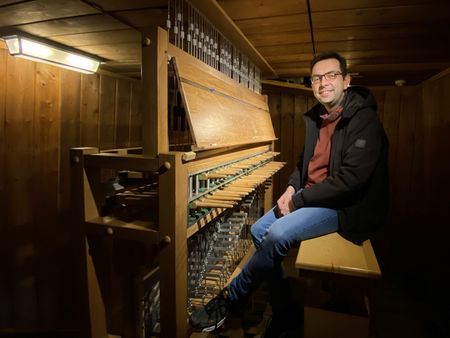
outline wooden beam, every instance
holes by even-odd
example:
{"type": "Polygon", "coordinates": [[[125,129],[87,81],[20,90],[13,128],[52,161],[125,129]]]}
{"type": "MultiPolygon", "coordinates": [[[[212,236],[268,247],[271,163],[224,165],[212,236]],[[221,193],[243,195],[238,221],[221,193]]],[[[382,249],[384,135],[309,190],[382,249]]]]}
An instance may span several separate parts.
{"type": "Polygon", "coordinates": [[[71,174],[72,203],[74,210],[73,219],[68,220],[76,229],[77,241],[76,239],[78,260],[74,270],[75,275],[80,286],[81,294],[81,298],[79,303],[81,316],[79,325],[82,336],[90,338],[98,338],[107,336],[106,320],[105,310],[94,268],[92,259],[89,253],[87,241],[85,237],[85,220],[94,217],[98,217],[98,213],[94,198],[93,193],[89,184],[84,165],[84,155],[98,153],[98,148],[88,147],[82,148],[72,148],[70,152],[71,168],[71,174]]]}
{"type": "Polygon", "coordinates": [[[450,66],[450,62],[437,62],[433,63],[430,62],[426,63],[406,63],[396,64],[373,64],[349,65],[349,72],[380,71],[385,72],[396,71],[412,71],[435,70],[444,69],[450,66]]]}
{"type": "Polygon", "coordinates": [[[290,89],[299,91],[304,92],[311,93],[312,89],[302,84],[291,83],[272,80],[262,80],[263,90],[267,87],[276,87],[281,90],[290,89]]]}
{"type": "Polygon", "coordinates": [[[242,32],[234,22],[226,13],[220,5],[214,0],[191,0],[192,5],[202,13],[210,22],[214,23],[214,26],[228,39],[257,66],[259,67],[264,77],[272,77],[277,75],[270,65],[268,63],[242,32]]]}
{"type": "Polygon", "coordinates": [[[182,163],[182,153],[159,154],[160,164],[169,169],[159,176],[160,197],[159,208],[160,238],[165,240],[161,243],[159,255],[160,259],[160,313],[161,337],[188,338],[188,325],[186,308],[188,299],[187,292],[187,232],[186,221],[188,217],[187,210],[187,173],[182,163]]]}
{"type": "Polygon", "coordinates": [[[143,34],[142,61],[142,86],[143,90],[142,95],[142,118],[143,128],[142,138],[143,156],[155,157],[160,153],[169,152],[168,125],[168,69],[167,64],[168,60],[167,51],[168,37],[166,31],[158,27],[144,29],[143,34]]]}
{"type": "Polygon", "coordinates": [[[156,158],[146,157],[141,155],[133,154],[129,154],[125,155],[108,153],[96,153],[96,154],[85,155],[85,165],[89,167],[94,167],[116,169],[123,170],[125,169],[137,171],[141,171],[158,172],[158,161],[156,158]]]}
{"type": "Polygon", "coordinates": [[[420,83],[420,86],[425,86],[423,85],[429,84],[449,74],[450,74],[450,67],[443,71],[420,83]]]}

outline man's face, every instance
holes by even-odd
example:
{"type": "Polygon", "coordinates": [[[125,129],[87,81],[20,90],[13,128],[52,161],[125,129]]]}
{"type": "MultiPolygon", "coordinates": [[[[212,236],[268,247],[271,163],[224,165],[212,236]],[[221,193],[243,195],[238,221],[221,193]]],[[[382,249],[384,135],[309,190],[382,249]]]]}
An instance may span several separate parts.
{"type": "Polygon", "coordinates": [[[313,67],[311,76],[313,93],[317,100],[330,110],[337,107],[337,106],[342,100],[344,93],[350,83],[350,76],[347,74],[344,78],[341,73],[339,61],[336,59],[327,59],[317,62],[313,67]],[[327,81],[326,75],[330,78],[327,81]]]}

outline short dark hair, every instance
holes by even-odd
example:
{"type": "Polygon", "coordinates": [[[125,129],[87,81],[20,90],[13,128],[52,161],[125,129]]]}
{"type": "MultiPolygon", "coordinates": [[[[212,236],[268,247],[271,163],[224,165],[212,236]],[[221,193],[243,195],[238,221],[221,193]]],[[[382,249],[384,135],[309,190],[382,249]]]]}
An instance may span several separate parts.
{"type": "Polygon", "coordinates": [[[335,59],[339,61],[340,65],[341,72],[344,77],[347,73],[347,63],[345,58],[338,53],[333,51],[328,51],[319,54],[315,56],[311,62],[310,67],[310,71],[312,71],[312,69],[317,62],[324,60],[331,59],[335,59]]]}

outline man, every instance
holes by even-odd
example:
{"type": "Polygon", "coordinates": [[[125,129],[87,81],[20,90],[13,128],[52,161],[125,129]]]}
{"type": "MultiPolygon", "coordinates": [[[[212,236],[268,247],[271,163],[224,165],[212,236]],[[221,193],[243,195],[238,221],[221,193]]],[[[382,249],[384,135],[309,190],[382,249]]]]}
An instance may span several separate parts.
{"type": "Polygon", "coordinates": [[[287,189],[278,200],[276,206],[253,225],[251,231],[256,251],[242,271],[222,292],[202,309],[194,312],[190,319],[191,326],[205,331],[213,330],[222,324],[230,310],[248,298],[251,293],[264,280],[269,281],[273,318],[269,336],[278,336],[280,329],[290,325],[286,320],[291,312],[282,262],[291,247],[301,241],[338,231],[345,238],[358,244],[369,238],[384,222],[388,207],[388,172],[387,165],[388,143],[384,130],[376,112],[377,108],[374,98],[368,89],[361,87],[349,87],[351,78],[347,73],[346,60],[336,52],[326,52],[315,57],[311,63],[311,82],[314,95],[319,103],[304,115],[306,127],[305,146],[299,163],[289,179],[287,189]]]}

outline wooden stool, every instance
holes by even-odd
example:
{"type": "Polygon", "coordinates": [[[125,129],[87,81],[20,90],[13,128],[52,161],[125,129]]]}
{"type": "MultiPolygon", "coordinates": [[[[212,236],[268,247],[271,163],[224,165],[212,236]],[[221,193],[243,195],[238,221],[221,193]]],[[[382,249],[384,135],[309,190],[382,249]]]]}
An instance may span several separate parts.
{"type": "MultiPolygon", "coordinates": [[[[369,240],[365,241],[362,245],[357,245],[343,238],[337,232],[308,240],[302,242],[298,251],[295,266],[299,271],[300,276],[323,280],[338,280],[342,283],[348,283],[351,290],[357,286],[362,289],[364,294],[362,298],[367,316],[365,320],[366,324],[363,330],[365,336],[370,336],[371,331],[369,299],[370,291],[374,283],[381,278],[381,271],[371,244],[369,240]]],[[[308,325],[312,322],[321,323],[313,329],[315,337],[322,337],[316,333],[321,330],[325,330],[323,336],[331,337],[330,332],[336,333],[339,329],[346,330],[345,337],[353,337],[350,330],[355,327],[353,323],[361,322],[361,317],[305,306],[305,338],[307,338],[308,325]],[[329,321],[329,325],[324,324],[322,320],[329,321]],[[346,315],[348,326],[343,319],[346,315]],[[340,324],[340,328],[333,326],[340,324]]],[[[355,336],[362,337],[361,332],[354,332],[355,336]]]]}

